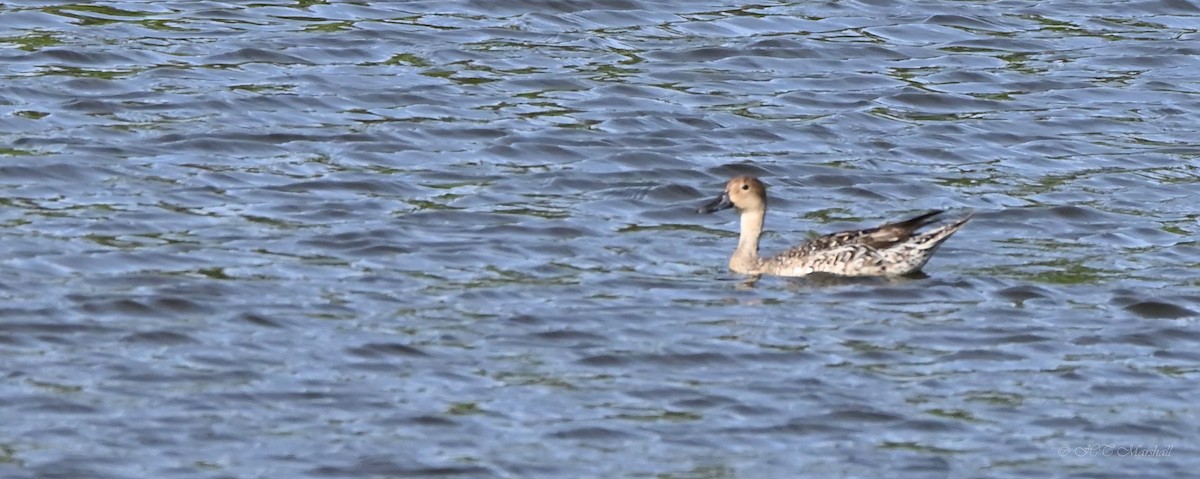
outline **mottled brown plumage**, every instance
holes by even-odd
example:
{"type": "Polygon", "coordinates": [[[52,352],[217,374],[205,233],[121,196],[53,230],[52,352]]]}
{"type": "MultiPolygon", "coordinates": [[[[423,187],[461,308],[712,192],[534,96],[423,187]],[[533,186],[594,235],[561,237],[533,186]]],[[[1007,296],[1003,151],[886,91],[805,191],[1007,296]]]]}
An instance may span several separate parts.
{"type": "Polygon", "coordinates": [[[766,186],[756,178],[745,176],[735,178],[728,182],[723,194],[699,211],[712,212],[736,206],[741,216],[741,232],[738,245],[729,263],[731,270],[746,274],[767,274],[783,276],[803,276],[818,272],[849,276],[896,276],[912,274],[919,271],[942,243],[969,221],[969,216],[922,234],[915,234],[916,230],[931,224],[942,211],[932,211],[900,222],[890,223],[874,228],[834,233],[809,240],[772,258],[762,259],[758,257],[758,244],[766,211],[766,186]]]}

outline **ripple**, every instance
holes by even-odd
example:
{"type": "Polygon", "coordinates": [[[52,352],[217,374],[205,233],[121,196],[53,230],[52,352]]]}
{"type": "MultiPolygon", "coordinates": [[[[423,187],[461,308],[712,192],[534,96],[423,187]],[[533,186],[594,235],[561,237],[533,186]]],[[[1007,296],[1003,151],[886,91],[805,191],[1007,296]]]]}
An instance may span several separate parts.
{"type": "Polygon", "coordinates": [[[1196,312],[1180,306],[1169,303],[1156,301],[1143,301],[1124,307],[1124,309],[1140,316],[1148,318],[1178,318],[1198,315],[1196,312]]]}

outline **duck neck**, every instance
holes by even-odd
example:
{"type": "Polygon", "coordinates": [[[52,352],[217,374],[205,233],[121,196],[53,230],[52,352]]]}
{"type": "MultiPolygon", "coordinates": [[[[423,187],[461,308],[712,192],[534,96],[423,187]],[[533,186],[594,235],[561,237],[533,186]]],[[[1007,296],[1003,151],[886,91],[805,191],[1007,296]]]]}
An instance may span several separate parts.
{"type": "Polygon", "coordinates": [[[741,212],[740,221],[740,235],[738,245],[729,263],[730,269],[737,273],[748,274],[753,274],[758,272],[761,263],[758,254],[759,240],[761,235],[765,214],[765,210],[746,210],[741,212]]]}

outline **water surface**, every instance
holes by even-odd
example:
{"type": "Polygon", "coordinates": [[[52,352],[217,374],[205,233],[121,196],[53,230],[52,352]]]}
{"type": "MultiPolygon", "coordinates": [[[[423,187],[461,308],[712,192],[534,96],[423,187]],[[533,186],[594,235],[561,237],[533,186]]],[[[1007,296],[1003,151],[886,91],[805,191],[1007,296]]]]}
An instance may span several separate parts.
{"type": "Polygon", "coordinates": [[[1200,344],[1197,203],[1200,108],[1200,8],[1183,1],[1109,2],[670,2],[627,0],[552,2],[66,2],[29,0],[0,5],[0,258],[1,476],[17,478],[264,477],[645,477],[672,478],[860,477],[884,470],[907,477],[1183,477],[1200,467],[1195,396],[1200,344]],[[749,283],[723,269],[734,244],[735,217],[694,213],[735,173],[763,176],[773,197],[763,249],[775,252],[814,233],[869,225],[932,208],[977,217],[938,252],[921,279],[886,281],[761,280],[749,283]]]}

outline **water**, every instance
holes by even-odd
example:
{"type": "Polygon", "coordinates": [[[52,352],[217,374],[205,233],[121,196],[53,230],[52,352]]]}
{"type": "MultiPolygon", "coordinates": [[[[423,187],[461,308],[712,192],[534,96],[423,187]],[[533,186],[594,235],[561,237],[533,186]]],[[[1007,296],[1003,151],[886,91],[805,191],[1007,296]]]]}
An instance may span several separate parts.
{"type": "Polygon", "coordinates": [[[616,1],[526,2],[64,2],[29,0],[0,5],[0,256],[1,476],[14,478],[377,477],[644,477],[671,478],[866,477],[886,471],[906,477],[1183,477],[1200,467],[1195,396],[1200,344],[1196,194],[1200,153],[1200,8],[1186,1],[820,2],[773,3],[616,1]],[[895,281],[743,280],[724,270],[737,222],[732,214],[694,214],[732,174],[761,174],[773,195],[764,251],[778,251],[810,234],[868,225],[937,207],[978,214],[926,267],[927,278],[895,281]]]}

